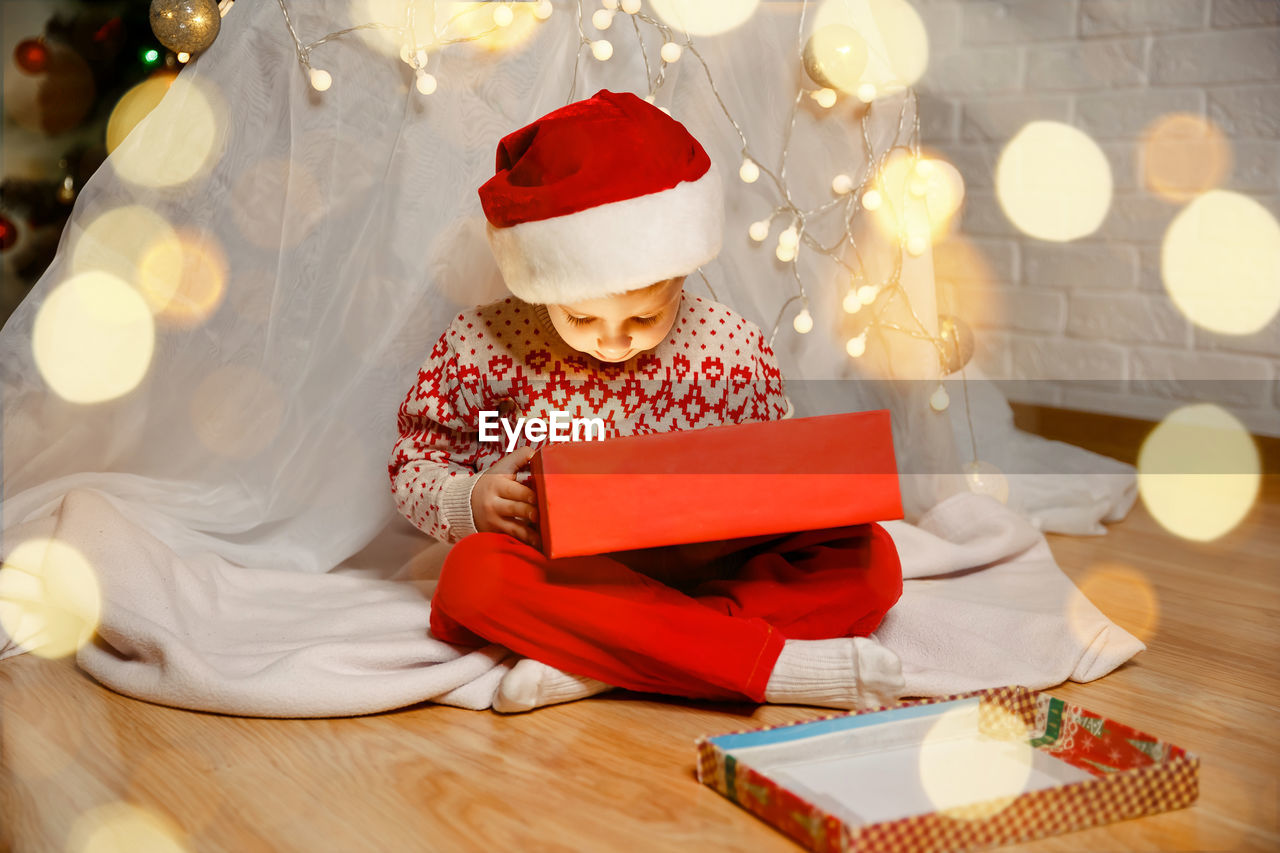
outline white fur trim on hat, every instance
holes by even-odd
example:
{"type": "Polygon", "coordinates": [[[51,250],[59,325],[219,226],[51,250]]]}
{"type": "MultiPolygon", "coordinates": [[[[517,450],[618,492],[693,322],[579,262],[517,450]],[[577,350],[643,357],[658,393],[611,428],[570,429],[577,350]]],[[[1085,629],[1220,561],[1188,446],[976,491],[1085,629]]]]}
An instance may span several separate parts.
{"type": "Polygon", "coordinates": [[[506,228],[486,227],[490,245],[510,291],[527,302],[545,304],[567,304],[617,294],[688,274],[715,257],[721,248],[724,215],[722,189],[715,163],[698,180],[681,182],[672,188],[547,219],[522,223],[506,228]]]}

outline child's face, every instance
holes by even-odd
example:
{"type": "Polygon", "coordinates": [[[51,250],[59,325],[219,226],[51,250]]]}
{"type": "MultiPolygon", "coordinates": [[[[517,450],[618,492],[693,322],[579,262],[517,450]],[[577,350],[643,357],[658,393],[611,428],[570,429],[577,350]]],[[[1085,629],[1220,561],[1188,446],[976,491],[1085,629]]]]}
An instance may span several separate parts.
{"type": "Polygon", "coordinates": [[[621,294],[563,305],[548,305],[548,314],[560,337],[572,348],[606,362],[622,362],[661,343],[675,321],[684,281],[682,276],[621,294]]]}

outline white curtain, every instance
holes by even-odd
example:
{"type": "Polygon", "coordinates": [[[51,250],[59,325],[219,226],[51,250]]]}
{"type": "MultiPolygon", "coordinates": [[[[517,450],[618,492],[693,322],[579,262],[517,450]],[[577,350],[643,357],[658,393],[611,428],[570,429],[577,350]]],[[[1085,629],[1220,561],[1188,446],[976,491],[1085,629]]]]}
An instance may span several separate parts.
{"type": "MultiPolygon", "coordinates": [[[[3,380],[4,552],[35,536],[54,536],[90,553],[104,596],[100,639],[79,650],[79,664],[113,688],[160,702],[239,713],[296,714],[358,713],[429,698],[485,708],[487,696],[449,693],[500,671],[501,649],[467,653],[425,637],[425,598],[444,549],[407,525],[394,509],[386,469],[398,407],[427,351],[456,311],[506,293],[486,243],[476,188],[492,174],[497,139],[556,107],[604,88],[647,93],[644,61],[625,15],[610,30],[616,53],[608,63],[580,55],[577,4],[562,0],[524,43],[495,52],[457,44],[432,55],[439,91],[421,96],[406,64],[352,35],[318,47],[311,61],[332,74],[333,86],[322,94],[309,86],[277,3],[260,0],[233,7],[213,48],[185,69],[163,100],[82,190],[52,265],[0,333],[3,380]],[[65,402],[47,383],[32,345],[43,304],[79,272],[107,269],[135,286],[147,276],[148,244],[170,230],[225,257],[225,289],[211,314],[197,323],[157,317],[155,349],[140,385],[119,397],[91,404],[65,402]],[[345,617],[323,618],[343,599],[399,603],[401,617],[347,624],[370,642],[333,652],[345,617]],[[190,179],[158,188],[137,182],[137,162],[179,162],[204,141],[211,145],[206,165],[190,179]],[[107,228],[102,217],[136,205],[150,212],[107,228]],[[451,676],[414,681],[406,674],[454,662],[451,676]],[[200,598],[234,588],[240,609],[200,598]],[[244,657],[233,667],[214,659],[233,648],[244,657]],[[389,690],[369,689],[371,673],[382,673],[389,690]],[[184,656],[173,654],[174,632],[184,632],[184,656]],[[204,115],[213,116],[212,136],[197,133],[204,115]]],[[[792,303],[774,343],[785,378],[794,384],[797,415],[890,406],[910,521],[965,488],[959,467],[968,451],[968,424],[926,404],[934,382],[865,383],[844,350],[838,291],[829,268],[801,252],[815,330],[802,337],[791,330],[792,303]]],[[[768,244],[752,244],[745,232],[776,203],[766,178],[749,185],[736,180],[742,147],[695,57],[688,53],[668,70],[656,99],[700,139],[727,179],[724,253],[704,270],[716,297],[768,330],[796,284],[768,244]]],[[[724,103],[765,165],[776,168],[801,71],[797,4],[767,4],[732,33],[696,40],[724,103]]],[[[1056,529],[1090,533],[1100,519],[1121,516],[1132,500],[1131,471],[1096,467],[1098,458],[1014,435],[1003,397],[974,399],[974,423],[997,464],[1016,474],[1011,503],[1056,529]],[[1098,474],[1097,486],[1080,489],[1077,469],[1098,474]]],[[[787,172],[797,202],[811,208],[830,198],[830,177],[866,169],[860,129],[848,100],[827,112],[806,99],[798,115],[787,172]]],[[[289,3],[293,23],[304,42],[363,21],[360,2],[289,3]]],[[[914,103],[901,94],[873,106],[870,139],[879,153],[892,144],[914,103]]],[[[927,318],[934,312],[928,254],[907,264],[903,279],[927,318]]],[[[907,344],[897,362],[898,375],[919,376],[920,349],[907,344]]],[[[23,650],[0,632],[0,656],[23,650]]],[[[644,27],[650,64],[661,42],[644,27]]],[[[702,278],[691,276],[686,287],[707,294],[702,278]]]]}

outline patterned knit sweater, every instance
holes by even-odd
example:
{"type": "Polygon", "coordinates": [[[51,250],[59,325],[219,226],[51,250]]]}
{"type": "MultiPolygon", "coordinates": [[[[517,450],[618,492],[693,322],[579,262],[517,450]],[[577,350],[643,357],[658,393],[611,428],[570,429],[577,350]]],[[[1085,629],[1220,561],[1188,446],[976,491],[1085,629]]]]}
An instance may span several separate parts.
{"type": "MultiPolygon", "coordinates": [[[[606,363],[568,347],[556,332],[545,308],[513,297],[459,313],[431,350],[398,412],[398,438],[390,455],[389,474],[398,510],[420,530],[449,543],[475,532],[470,505],[470,491],[480,474],[507,453],[508,433],[498,428],[499,441],[480,441],[480,418],[483,411],[499,411],[514,429],[517,417],[551,419],[552,411],[567,412],[574,418],[602,418],[606,438],[784,418],[791,415],[774,355],[758,327],[722,304],[683,294],[675,322],[664,342],[621,363],[606,363]]],[[[515,447],[531,444],[521,430],[515,447]]]]}

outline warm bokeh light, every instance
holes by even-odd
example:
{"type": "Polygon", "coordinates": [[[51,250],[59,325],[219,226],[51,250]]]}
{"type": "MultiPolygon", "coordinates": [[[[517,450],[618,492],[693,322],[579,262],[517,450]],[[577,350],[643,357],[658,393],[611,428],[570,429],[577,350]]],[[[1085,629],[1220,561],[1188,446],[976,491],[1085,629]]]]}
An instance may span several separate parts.
{"type": "Polygon", "coordinates": [[[862,37],[867,49],[867,61],[858,85],[845,89],[866,101],[900,91],[918,81],[928,67],[929,55],[928,35],[922,21],[912,5],[904,0],[825,0],[815,14],[814,33],[828,26],[845,26],[855,31],[862,37]]]}
{"type": "Polygon", "coordinates": [[[139,267],[138,288],[159,320],[171,326],[187,329],[202,324],[217,310],[224,296],[227,276],[227,261],[223,251],[213,236],[185,229],[171,238],[156,243],[144,254],[139,267]]]}
{"type": "Polygon", "coordinates": [[[151,112],[160,120],[143,122],[118,145],[109,161],[121,177],[134,184],[154,188],[175,186],[194,180],[208,169],[222,146],[221,142],[226,131],[226,110],[219,96],[196,78],[180,75],[170,86],[163,104],[151,112]]]}
{"type": "Polygon", "coordinates": [[[238,365],[228,365],[214,370],[195,388],[189,408],[189,413],[195,434],[203,445],[219,455],[238,459],[249,458],[257,454],[275,438],[283,419],[284,403],[279,390],[274,382],[253,367],[238,365]]]}
{"type": "Polygon", "coordinates": [[[162,853],[184,853],[188,851],[182,831],[170,820],[152,811],[131,803],[120,801],[97,807],[80,816],[72,827],[66,847],[67,853],[162,853]]]}
{"type": "Polygon", "coordinates": [[[841,24],[828,24],[817,29],[806,43],[803,60],[806,68],[817,83],[853,94],[862,82],[868,59],[868,50],[865,40],[854,28],[841,24]]]}
{"type": "Polygon", "coordinates": [[[97,216],[77,236],[72,225],[73,238],[71,264],[72,273],[96,271],[109,273],[127,282],[136,282],[142,259],[153,245],[177,238],[176,233],[167,220],[151,209],[142,205],[128,205],[109,210],[97,216]]]}
{"type": "Polygon", "coordinates": [[[965,820],[987,819],[1008,807],[1025,789],[1031,773],[1033,749],[1030,744],[1030,734],[1022,720],[999,706],[989,705],[980,712],[989,722],[979,725],[979,705],[967,705],[947,711],[932,725],[921,746],[919,771],[922,784],[936,810],[951,818],[965,820]]]}
{"type": "Polygon", "coordinates": [[[108,273],[94,271],[77,274],[52,290],[38,310],[32,333],[32,344],[35,363],[46,383],[62,398],[74,403],[95,403],[117,398],[133,390],[142,380],[150,366],[155,342],[155,328],[152,313],[143,297],[126,282],[108,273]]]}
{"type": "Polygon", "coordinates": [[[1148,190],[1169,200],[1183,202],[1218,186],[1231,169],[1231,146],[1220,129],[1210,120],[1188,113],[1175,113],[1158,118],[1143,134],[1141,155],[1144,183],[1148,190]]]}
{"type": "Polygon", "coordinates": [[[1159,603],[1157,595],[1149,580],[1136,570],[1123,564],[1105,563],[1091,568],[1077,585],[1084,598],[1073,596],[1070,600],[1068,615],[1069,625],[1080,641],[1087,645],[1095,641],[1090,629],[1097,626],[1096,616],[1086,604],[1085,598],[1115,623],[1145,643],[1153,638],[1159,622],[1159,603]]]}
{"type": "Polygon", "coordinates": [[[1026,125],[1007,143],[998,160],[995,175],[996,194],[1005,214],[1014,225],[1028,235],[1050,241],[1065,242],[1091,234],[1101,225],[1110,206],[1113,192],[1112,172],[1106,157],[1097,144],[1082,131],[1060,122],[1036,121],[1026,125]]]}
{"type": "Polygon", "coordinates": [[[0,626],[16,643],[38,657],[59,658],[73,654],[91,638],[98,624],[101,610],[101,598],[97,579],[88,561],[79,550],[57,539],[35,538],[17,544],[0,565],[0,626]]]}
{"type": "Polygon", "coordinates": [[[950,232],[954,216],[963,200],[964,184],[958,170],[948,162],[936,157],[922,157],[917,160],[907,149],[895,148],[890,152],[863,199],[863,206],[873,212],[873,220],[882,233],[893,243],[897,242],[901,230],[905,228],[908,239],[914,236],[924,240],[941,238],[950,232]]]}
{"type": "Polygon", "coordinates": [[[1163,527],[1181,538],[1197,541],[1209,541],[1219,538],[1237,526],[1254,504],[1260,487],[1260,460],[1257,448],[1244,426],[1230,413],[1213,404],[1197,404],[1180,408],[1166,416],[1144,440],[1137,463],[1139,493],[1148,511],[1163,527]]]}
{"type": "Polygon", "coordinates": [[[444,31],[443,40],[463,38],[469,40],[468,44],[493,52],[509,50],[527,41],[539,24],[535,3],[519,2],[505,8],[514,13],[510,22],[503,26],[496,26],[494,4],[490,2],[454,2],[446,5],[439,14],[441,22],[449,21],[444,31]]]}
{"type": "Polygon", "coordinates": [[[386,26],[357,29],[354,33],[373,49],[389,57],[400,57],[403,47],[403,41],[398,29],[409,24],[411,10],[414,33],[420,49],[432,49],[432,20],[436,20],[442,25],[448,19],[446,15],[446,3],[440,3],[440,10],[436,12],[437,0],[351,0],[346,26],[357,27],[371,23],[382,24],[386,26]]]}
{"type": "Polygon", "coordinates": [[[108,154],[112,153],[144,117],[151,112],[168,91],[178,74],[172,72],[160,71],[133,87],[121,97],[112,110],[106,129],[106,146],[108,154]]]}
{"type": "Polygon", "coordinates": [[[749,19],[757,10],[761,0],[649,0],[649,5],[660,19],[668,24],[693,36],[709,36],[727,32],[736,28],[749,19]]]}
{"type": "Polygon", "coordinates": [[[1280,309],[1280,225],[1268,210],[1251,198],[1230,191],[1211,191],[1189,203],[1170,223],[1163,241],[1161,259],[1162,280],[1174,304],[1192,323],[1218,333],[1237,335],[1253,334],[1269,324],[1280,309]]]}

